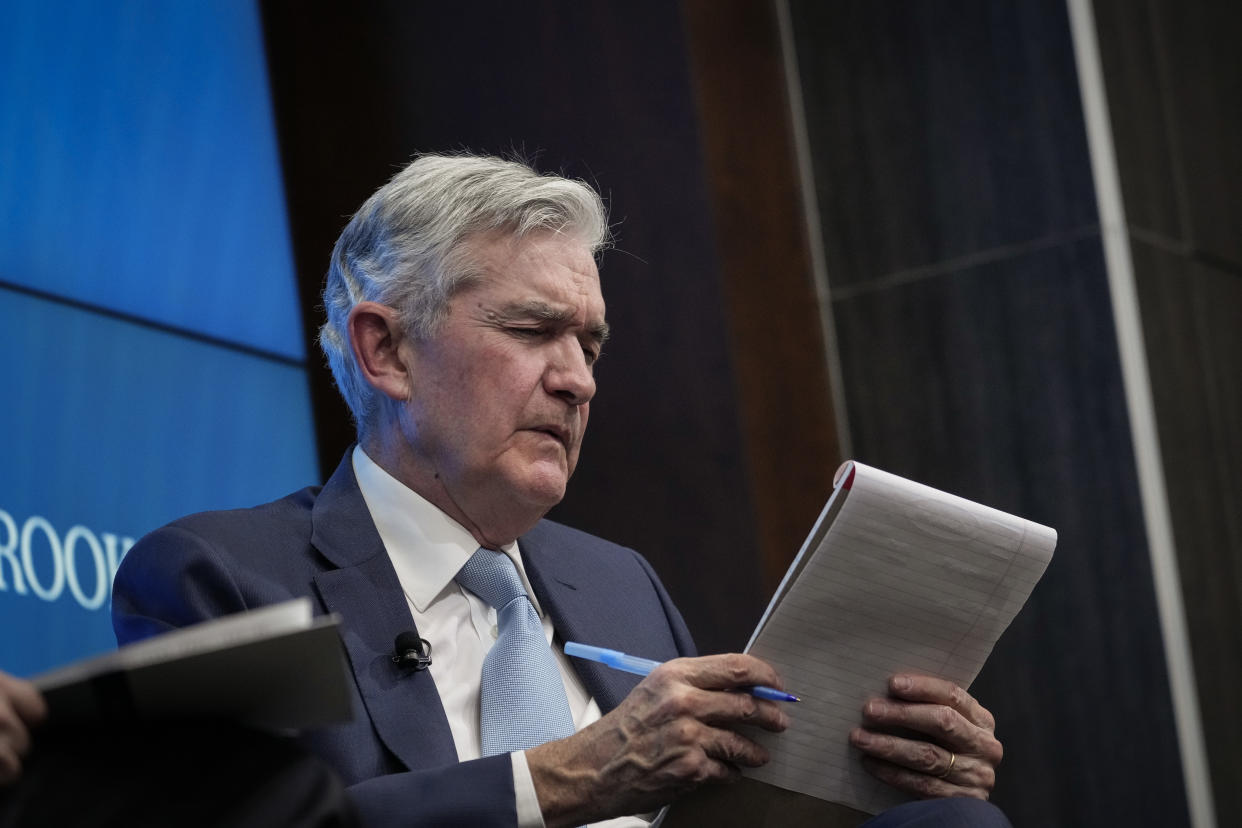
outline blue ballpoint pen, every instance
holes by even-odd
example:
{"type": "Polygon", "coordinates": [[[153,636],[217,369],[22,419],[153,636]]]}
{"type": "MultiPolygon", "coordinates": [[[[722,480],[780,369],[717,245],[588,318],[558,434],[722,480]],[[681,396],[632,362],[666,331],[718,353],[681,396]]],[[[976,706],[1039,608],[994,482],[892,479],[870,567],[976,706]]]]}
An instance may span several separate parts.
{"type": "MultiPolygon", "coordinates": [[[[587,645],[575,642],[565,642],[564,649],[566,655],[594,661],[624,672],[645,676],[661,665],[662,662],[637,657],[614,650],[587,645]]],[[[798,697],[775,688],[764,686],[749,686],[741,689],[758,698],[774,701],[795,702],[801,701],[798,697]]]]}

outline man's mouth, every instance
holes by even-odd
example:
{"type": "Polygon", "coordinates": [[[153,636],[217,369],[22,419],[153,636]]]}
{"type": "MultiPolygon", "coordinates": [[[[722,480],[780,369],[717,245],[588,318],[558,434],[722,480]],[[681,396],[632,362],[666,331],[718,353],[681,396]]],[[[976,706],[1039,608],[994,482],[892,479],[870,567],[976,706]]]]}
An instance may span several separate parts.
{"type": "Polygon", "coordinates": [[[549,425],[547,426],[539,426],[529,429],[532,431],[550,436],[559,441],[564,447],[568,448],[571,436],[569,430],[562,427],[549,425]]]}

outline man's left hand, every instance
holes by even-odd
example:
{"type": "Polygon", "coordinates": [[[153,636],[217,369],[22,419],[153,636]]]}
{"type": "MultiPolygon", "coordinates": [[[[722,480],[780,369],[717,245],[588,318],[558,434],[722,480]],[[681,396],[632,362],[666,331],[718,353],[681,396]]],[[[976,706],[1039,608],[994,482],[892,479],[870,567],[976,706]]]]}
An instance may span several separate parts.
{"type": "Polygon", "coordinates": [[[995,772],[1003,754],[1003,747],[994,735],[995,721],[992,714],[963,689],[946,680],[916,675],[896,675],[889,680],[889,698],[871,698],[863,707],[863,727],[855,728],[850,735],[851,744],[862,751],[864,767],[877,778],[907,793],[923,798],[965,796],[987,800],[995,783],[995,772]]]}

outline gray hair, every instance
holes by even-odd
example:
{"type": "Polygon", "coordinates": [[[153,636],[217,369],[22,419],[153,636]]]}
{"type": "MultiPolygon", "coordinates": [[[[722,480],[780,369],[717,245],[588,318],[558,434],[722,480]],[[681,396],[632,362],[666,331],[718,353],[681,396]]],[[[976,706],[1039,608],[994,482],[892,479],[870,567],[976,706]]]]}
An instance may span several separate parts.
{"type": "Polygon", "coordinates": [[[354,215],[336,242],[322,295],[328,321],[320,329],[319,341],[338,387],[355,420],[360,438],[368,432],[384,399],[362,376],[350,348],[348,315],[360,301],[374,301],[396,309],[408,336],[427,338],[434,334],[446,315],[450,298],[479,276],[464,254],[463,245],[473,235],[490,231],[510,232],[516,239],[540,230],[571,234],[595,255],[610,242],[605,206],[596,191],[583,182],[552,175],[541,175],[525,163],[498,158],[464,155],[420,155],[371,196],[354,215]]]}

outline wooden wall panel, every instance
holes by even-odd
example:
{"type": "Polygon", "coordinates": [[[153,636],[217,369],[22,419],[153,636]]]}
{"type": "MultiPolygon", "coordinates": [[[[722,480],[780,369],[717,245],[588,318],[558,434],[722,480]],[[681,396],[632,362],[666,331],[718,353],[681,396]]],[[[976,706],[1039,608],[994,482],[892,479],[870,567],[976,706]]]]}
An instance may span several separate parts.
{"type": "Polygon", "coordinates": [[[775,6],[753,0],[684,0],[687,32],[728,317],[728,336],[737,378],[744,447],[751,477],[766,595],[773,593],[832,490],[833,473],[842,460],[836,432],[819,298],[815,289],[775,6]]]}

